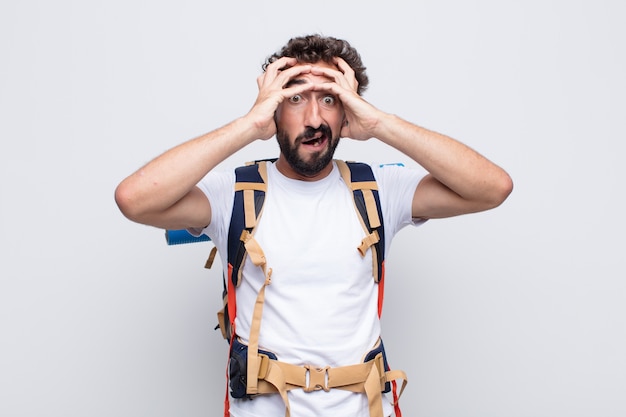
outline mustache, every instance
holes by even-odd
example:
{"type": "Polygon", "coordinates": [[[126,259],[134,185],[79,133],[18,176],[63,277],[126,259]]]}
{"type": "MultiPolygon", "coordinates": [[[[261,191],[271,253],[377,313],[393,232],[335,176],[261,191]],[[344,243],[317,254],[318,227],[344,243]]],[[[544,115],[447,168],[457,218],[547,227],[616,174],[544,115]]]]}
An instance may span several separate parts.
{"type": "Polygon", "coordinates": [[[326,124],[322,124],[317,128],[307,127],[301,134],[296,137],[296,143],[300,143],[304,140],[310,139],[314,137],[319,133],[320,133],[330,139],[332,139],[332,131],[330,127],[326,124]]]}

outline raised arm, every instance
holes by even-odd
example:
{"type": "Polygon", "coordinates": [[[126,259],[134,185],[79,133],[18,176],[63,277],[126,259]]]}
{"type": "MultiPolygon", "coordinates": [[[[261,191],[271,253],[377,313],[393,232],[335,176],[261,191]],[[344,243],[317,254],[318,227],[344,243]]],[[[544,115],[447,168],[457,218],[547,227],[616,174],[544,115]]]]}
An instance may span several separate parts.
{"type": "Polygon", "coordinates": [[[414,218],[440,218],[487,210],[498,206],[506,199],[512,190],[513,185],[510,177],[504,170],[464,144],[446,136],[415,125],[392,115],[381,115],[376,127],[376,137],[406,154],[426,169],[429,173],[420,183],[415,191],[412,206],[412,213],[414,218]]]}
{"type": "Polygon", "coordinates": [[[293,66],[296,59],[282,58],[267,67],[266,71],[257,79],[259,94],[254,105],[246,115],[216,130],[181,144],[165,152],[122,181],[115,190],[115,199],[122,213],[132,221],[169,229],[206,227],[211,221],[211,210],[210,203],[196,185],[204,176],[229,156],[257,139],[267,140],[275,134],[274,113],[278,105],[287,97],[298,94],[308,87],[296,85],[289,88],[282,88],[291,78],[310,70],[309,66],[293,66]],[[292,68],[283,70],[287,66],[292,68]]]}
{"type": "Polygon", "coordinates": [[[373,106],[356,93],[357,84],[352,70],[342,59],[336,58],[338,70],[316,67],[312,67],[312,73],[325,75],[335,81],[320,85],[316,89],[329,91],[337,95],[343,104],[346,115],[346,123],[342,129],[341,136],[359,140],[366,140],[374,137],[404,153],[426,169],[429,173],[416,188],[413,199],[412,212],[414,218],[441,218],[486,210],[498,206],[508,197],[513,187],[512,180],[504,170],[474,150],[454,139],[411,123],[396,116],[381,111],[373,106]]]}
{"type": "Polygon", "coordinates": [[[240,118],[223,127],[174,147],[156,158],[122,181],[118,186],[115,193],[115,199],[122,213],[131,220],[140,223],[168,229],[176,229],[192,227],[204,227],[210,223],[211,215],[210,203],[195,185],[214,167],[230,155],[256,139],[252,136],[249,122],[244,118],[240,118]]]}

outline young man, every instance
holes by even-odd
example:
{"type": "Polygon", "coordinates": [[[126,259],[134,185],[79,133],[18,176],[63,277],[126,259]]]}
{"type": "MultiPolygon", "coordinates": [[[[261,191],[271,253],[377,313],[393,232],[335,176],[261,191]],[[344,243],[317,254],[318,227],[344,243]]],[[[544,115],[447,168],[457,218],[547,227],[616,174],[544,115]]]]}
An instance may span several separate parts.
{"type": "MultiPolygon", "coordinates": [[[[260,349],[274,353],[280,362],[300,367],[308,365],[324,370],[317,390],[293,389],[286,394],[265,394],[249,399],[230,399],[230,414],[238,417],[283,415],[287,403],[292,416],[348,415],[352,416],[391,415],[394,407],[385,398],[381,407],[372,405],[371,395],[340,389],[329,389],[331,370],[362,363],[365,355],[380,341],[377,283],[372,278],[372,251],[362,255],[355,249],[365,234],[354,207],[353,195],[344,182],[332,155],[341,137],[364,141],[373,137],[406,154],[429,173],[396,166],[372,167],[379,191],[386,242],[405,225],[490,209],[502,204],[512,190],[512,181],[505,171],[462,143],[381,111],[360,97],[368,82],[359,54],[346,41],[316,35],[292,38],[282,50],[268,58],[257,81],[259,90],[257,100],[247,114],[220,128],[167,151],[124,180],[116,190],[115,198],[123,214],[133,221],[167,229],[187,229],[210,236],[227,265],[228,232],[233,205],[235,173],[212,170],[223,160],[252,142],[277,137],[281,152],[275,163],[267,165],[267,190],[262,217],[253,236],[263,250],[268,270],[244,262],[241,282],[236,291],[237,300],[236,333],[243,346],[252,341],[260,349]],[[259,335],[254,335],[254,308],[258,295],[265,291],[259,335]]],[[[308,369],[302,374],[314,378],[308,369]]]]}

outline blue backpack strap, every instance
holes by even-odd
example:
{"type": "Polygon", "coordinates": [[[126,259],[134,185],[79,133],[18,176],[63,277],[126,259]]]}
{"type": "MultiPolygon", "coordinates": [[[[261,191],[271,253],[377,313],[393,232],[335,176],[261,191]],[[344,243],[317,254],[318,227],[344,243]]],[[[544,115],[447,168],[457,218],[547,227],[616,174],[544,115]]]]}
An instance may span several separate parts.
{"type": "Polygon", "coordinates": [[[377,283],[382,283],[384,276],[385,237],[383,219],[377,184],[372,169],[368,164],[356,162],[343,161],[337,160],[336,162],[346,185],[352,190],[355,206],[360,218],[363,227],[367,235],[363,240],[358,249],[363,257],[370,247],[372,251],[373,267],[373,277],[377,283]]]}

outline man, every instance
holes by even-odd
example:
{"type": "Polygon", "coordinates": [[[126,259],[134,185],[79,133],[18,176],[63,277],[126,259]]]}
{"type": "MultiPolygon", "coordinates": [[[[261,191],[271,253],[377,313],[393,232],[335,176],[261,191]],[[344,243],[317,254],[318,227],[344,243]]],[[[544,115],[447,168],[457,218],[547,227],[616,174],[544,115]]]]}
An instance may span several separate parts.
{"type": "MultiPolygon", "coordinates": [[[[359,55],[347,41],[313,35],[291,39],[282,50],[268,58],[257,81],[259,90],[257,100],[247,114],[218,129],[170,149],[127,178],[116,189],[116,200],[123,214],[133,221],[167,229],[186,229],[209,235],[219,250],[224,266],[230,218],[233,208],[235,176],[232,172],[221,173],[213,170],[220,162],[254,141],[277,137],[281,155],[267,169],[267,193],[262,216],[254,236],[264,253],[271,273],[248,262],[243,265],[243,277],[237,291],[236,340],[244,345],[258,337],[258,348],[274,353],[280,362],[292,365],[339,368],[362,363],[364,356],[379,342],[380,330],[377,308],[377,284],[372,278],[372,255],[360,256],[354,248],[365,235],[354,209],[352,195],[344,183],[332,155],[341,137],[364,141],[373,137],[409,156],[429,173],[401,167],[373,167],[379,191],[387,243],[400,228],[423,221],[487,210],[502,204],[512,190],[512,181],[505,171],[462,143],[379,110],[360,96],[369,83],[359,55]],[[265,298],[259,335],[251,334],[255,301],[263,288],[265,298]]],[[[321,390],[292,389],[284,399],[278,394],[257,395],[253,400],[231,399],[229,412],[234,416],[282,416],[286,406],[293,417],[333,415],[366,416],[372,414],[390,416],[393,411],[390,401],[384,400],[381,411],[373,408],[369,394],[326,388],[330,373],[322,375],[321,390]]]]}

